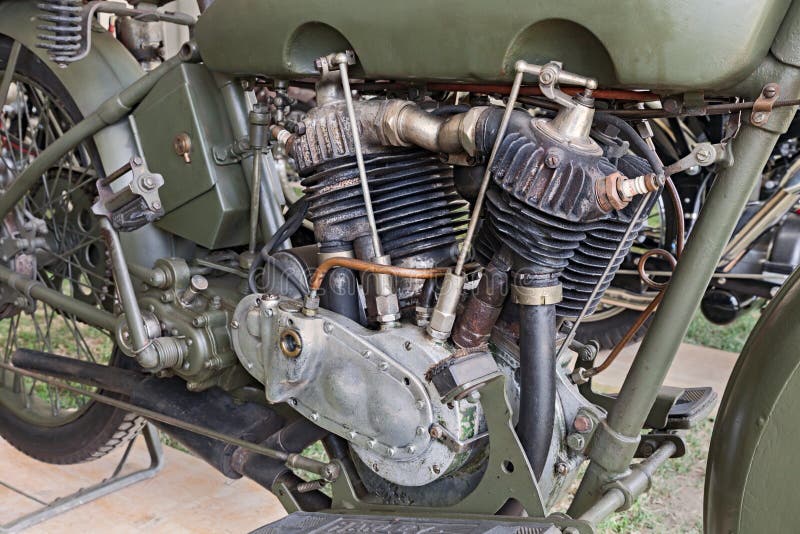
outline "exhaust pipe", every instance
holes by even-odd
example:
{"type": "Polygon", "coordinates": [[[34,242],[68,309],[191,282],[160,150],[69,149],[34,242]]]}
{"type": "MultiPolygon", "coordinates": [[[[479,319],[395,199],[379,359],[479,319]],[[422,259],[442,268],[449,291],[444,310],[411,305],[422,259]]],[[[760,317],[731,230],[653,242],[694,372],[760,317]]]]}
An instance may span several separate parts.
{"type": "MultiPolygon", "coordinates": [[[[251,402],[242,402],[217,387],[200,392],[189,392],[181,378],[160,379],[138,371],[105,366],[32,350],[20,349],[13,354],[12,361],[15,368],[36,372],[49,376],[83,383],[114,394],[128,397],[133,411],[137,408],[147,410],[236,439],[243,440],[289,454],[297,454],[309,445],[326,436],[327,432],[303,418],[288,422],[276,412],[267,406],[251,402]]],[[[151,421],[227,477],[236,478],[246,476],[272,492],[279,484],[293,489],[304,482],[283,461],[256,453],[251,450],[160,421],[151,421]]],[[[329,508],[331,500],[318,490],[299,493],[293,492],[293,497],[303,510],[316,511],[329,508]]]]}

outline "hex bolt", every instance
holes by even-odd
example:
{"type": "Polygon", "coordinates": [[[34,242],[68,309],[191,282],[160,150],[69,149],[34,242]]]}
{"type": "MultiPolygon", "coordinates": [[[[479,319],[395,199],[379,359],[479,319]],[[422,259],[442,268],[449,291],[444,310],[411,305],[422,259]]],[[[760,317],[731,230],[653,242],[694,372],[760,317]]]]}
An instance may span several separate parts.
{"type": "Polygon", "coordinates": [[[558,462],[555,467],[555,472],[559,475],[564,476],[568,474],[569,472],[569,467],[567,463],[565,462],[558,462]]]}
{"type": "Polygon", "coordinates": [[[696,154],[696,159],[700,162],[702,163],[708,161],[711,157],[711,152],[706,148],[700,148],[696,154]]]}
{"type": "Polygon", "coordinates": [[[376,444],[376,440],[374,439],[370,439],[369,441],[368,439],[367,445],[369,449],[373,449],[374,448],[376,444]]]}
{"type": "Polygon", "coordinates": [[[315,412],[312,412],[310,415],[310,419],[315,422],[319,420],[319,413],[315,412]]]}
{"type": "Polygon", "coordinates": [[[155,188],[156,184],[152,177],[148,175],[142,177],[140,184],[141,183],[142,188],[149,191],[155,188]]]}
{"type": "Polygon", "coordinates": [[[410,445],[406,447],[406,449],[407,453],[411,454],[415,452],[416,451],[416,447],[412,445],[410,445]]]}
{"type": "Polygon", "coordinates": [[[582,434],[588,433],[592,431],[594,427],[594,423],[592,419],[585,415],[577,415],[573,422],[573,426],[576,431],[582,434]]]}
{"type": "Polygon", "coordinates": [[[584,449],[585,445],[585,441],[584,436],[578,433],[574,433],[567,436],[567,446],[571,449],[576,451],[580,451],[584,449]]]}
{"type": "Polygon", "coordinates": [[[434,473],[438,475],[439,473],[440,475],[441,470],[440,466],[437,464],[433,464],[431,468],[434,473]]]}
{"type": "Polygon", "coordinates": [[[437,425],[432,425],[430,428],[429,433],[431,437],[438,440],[439,439],[443,436],[443,432],[441,427],[437,425]]]}

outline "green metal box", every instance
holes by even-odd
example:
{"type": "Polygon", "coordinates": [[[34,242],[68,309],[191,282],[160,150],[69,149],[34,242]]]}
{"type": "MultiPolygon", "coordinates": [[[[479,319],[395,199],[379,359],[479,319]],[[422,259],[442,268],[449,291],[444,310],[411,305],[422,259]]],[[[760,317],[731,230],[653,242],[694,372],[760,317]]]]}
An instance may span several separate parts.
{"type": "Polygon", "coordinates": [[[166,214],[157,224],[161,228],[211,249],[240,245],[248,242],[249,189],[239,163],[220,165],[215,163],[214,148],[221,149],[231,145],[233,138],[220,94],[212,75],[204,65],[184,64],[165,76],[143,101],[133,114],[145,158],[150,170],[164,175],[165,184],[159,191],[166,214]],[[187,162],[174,148],[175,137],[183,134],[187,135],[190,142],[187,162]]]}

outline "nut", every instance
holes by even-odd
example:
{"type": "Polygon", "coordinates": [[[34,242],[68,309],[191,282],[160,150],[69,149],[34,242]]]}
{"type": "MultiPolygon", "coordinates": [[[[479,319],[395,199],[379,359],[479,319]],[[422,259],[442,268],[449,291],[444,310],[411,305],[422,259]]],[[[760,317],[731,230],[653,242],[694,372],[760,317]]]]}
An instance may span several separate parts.
{"type": "Polygon", "coordinates": [[[585,439],[580,433],[574,433],[567,436],[566,442],[568,447],[573,450],[578,451],[583,450],[586,444],[585,439]]]}

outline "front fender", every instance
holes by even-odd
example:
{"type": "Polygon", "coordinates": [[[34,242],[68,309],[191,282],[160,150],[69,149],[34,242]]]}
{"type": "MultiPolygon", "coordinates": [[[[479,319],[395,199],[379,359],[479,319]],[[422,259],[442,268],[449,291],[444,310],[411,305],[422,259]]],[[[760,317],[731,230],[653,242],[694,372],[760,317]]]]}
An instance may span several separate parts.
{"type": "MultiPolygon", "coordinates": [[[[63,69],[51,62],[45,50],[36,47],[36,40],[39,11],[34,0],[2,0],[0,4],[0,33],[19,42],[46,63],[69,93],[84,116],[94,112],[101,103],[142,76],[143,72],[139,64],[122,44],[106,31],[96,31],[92,38],[92,47],[87,57],[63,69]]],[[[104,169],[108,171],[121,167],[138,151],[134,133],[129,122],[124,120],[105,128],[93,137],[104,169]]],[[[176,254],[173,236],[149,225],[136,231],[121,236],[127,259],[148,266],[157,258],[176,254]]]]}
{"type": "Polygon", "coordinates": [[[797,485],[800,478],[800,455],[797,450],[800,438],[800,270],[796,270],[767,308],[751,334],[738,360],[726,389],[712,435],[706,474],[704,512],[705,531],[711,533],[726,532],[796,532],[800,523],[797,485]]]}

